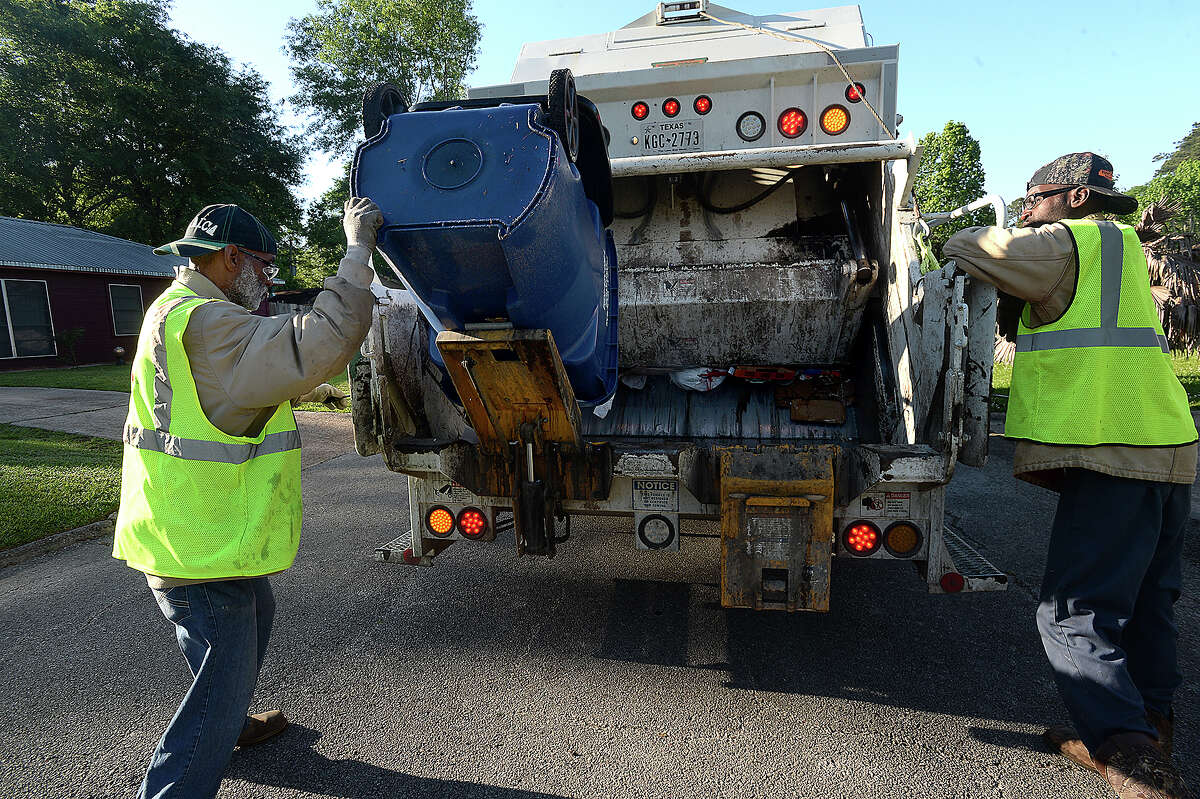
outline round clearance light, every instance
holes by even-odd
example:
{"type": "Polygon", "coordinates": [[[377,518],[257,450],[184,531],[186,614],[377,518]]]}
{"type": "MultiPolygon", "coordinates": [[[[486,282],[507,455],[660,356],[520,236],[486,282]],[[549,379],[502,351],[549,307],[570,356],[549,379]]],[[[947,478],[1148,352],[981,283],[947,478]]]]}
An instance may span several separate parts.
{"type": "Polygon", "coordinates": [[[893,556],[899,558],[908,558],[914,556],[919,550],[923,540],[920,530],[910,522],[898,522],[889,526],[885,532],[883,542],[886,549],[893,556]]]}
{"type": "Polygon", "coordinates": [[[480,509],[468,507],[462,510],[457,517],[457,526],[462,535],[469,539],[480,539],[488,532],[488,523],[485,515],[480,509]]]}
{"type": "Polygon", "coordinates": [[[863,521],[857,521],[847,527],[843,535],[843,543],[846,549],[853,555],[860,557],[866,557],[875,553],[881,547],[881,537],[878,527],[871,522],[863,521]]]}
{"type": "Polygon", "coordinates": [[[778,122],[778,128],[780,133],[785,137],[791,139],[796,138],[803,134],[807,129],[808,121],[806,114],[798,108],[788,108],[779,115],[778,122]]]}
{"type": "Polygon", "coordinates": [[[846,100],[851,103],[857,103],[862,101],[865,94],[865,87],[861,82],[857,82],[852,85],[847,87],[845,93],[846,100]]]}
{"type": "Polygon", "coordinates": [[[643,120],[647,118],[650,112],[650,108],[648,104],[639,100],[632,105],[631,112],[633,117],[638,120],[643,120]]]}
{"type": "Polygon", "coordinates": [[[822,112],[820,119],[820,124],[823,131],[829,135],[838,135],[844,132],[847,128],[850,122],[850,115],[848,111],[845,107],[838,105],[831,105],[822,112]]]}
{"type": "Polygon", "coordinates": [[[656,514],[652,514],[645,517],[638,527],[637,534],[643,545],[652,550],[663,549],[671,545],[674,540],[676,533],[674,526],[667,517],[656,514]]]}
{"type": "Polygon", "coordinates": [[[736,123],[736,131],[740,138],[748,142],[755,141],[763,136],[765,129],[765,121],[762,115],[754,111],[747,111],[740,116],[736,123]]]}
{"type": "Polygon", "coordinates": [[[448,508],[437,506],[428,511],[426,519],[426,524],[429,531],[434,535],[438,537],[445,537],[451,534],[455,525],[455,518],[448,508]]]}
{"type": "Polygon", "coordinates": [[[677,116],[681,109],[681,105],[677,98],[667,98],[662,105],[662,110],[665,116],[669,118],[677,116]]]}
{"type": "Polygon", "coordinates": [[[705,115],[711,111],[712,107],[712,101],[707,95],[700,95],[694,99],[693,104],[694,111],[699,115],[705,115]]]}

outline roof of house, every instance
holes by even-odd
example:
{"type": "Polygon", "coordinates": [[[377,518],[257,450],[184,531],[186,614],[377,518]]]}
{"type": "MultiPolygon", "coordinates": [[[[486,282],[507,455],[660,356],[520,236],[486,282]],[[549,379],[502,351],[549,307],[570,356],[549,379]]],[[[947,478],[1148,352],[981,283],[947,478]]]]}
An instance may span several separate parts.
{"type": "Polygon", "coordinates": [[[149,246],[95,232],[58,224],[0,216],[0,266],[115,274],[122,274],[169,278],[174,277],[174,266],[186,259],[156,256],[149,246]]]}

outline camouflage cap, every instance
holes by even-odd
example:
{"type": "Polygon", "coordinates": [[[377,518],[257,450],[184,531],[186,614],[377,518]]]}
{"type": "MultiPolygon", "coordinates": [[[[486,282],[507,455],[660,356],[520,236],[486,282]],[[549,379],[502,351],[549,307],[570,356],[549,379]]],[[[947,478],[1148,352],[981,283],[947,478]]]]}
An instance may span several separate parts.
{"type": "Polygon", "coordinates": [[[1108,210],[1121,215],[1137,210],[1138,202],[1134,197],[1117,192],[1114,188],[1114,173],[1112,164],[1106,159],[1091,152],[1079,152],[1062,156],[1036,170],[1027,186],[1027,192],[1036,185],[1059,185],[1084,186],[1102,197],[1108,210]]]}

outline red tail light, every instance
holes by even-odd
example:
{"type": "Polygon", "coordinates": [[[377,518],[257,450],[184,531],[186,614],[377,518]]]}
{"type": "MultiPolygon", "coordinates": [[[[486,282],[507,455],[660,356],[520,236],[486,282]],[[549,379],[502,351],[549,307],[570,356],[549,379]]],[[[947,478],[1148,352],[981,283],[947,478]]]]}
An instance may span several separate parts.
{"type": "Polygon", "coordinates": [[[457,524],[458,528],[464,537],[471,539],[477,539],[483,537],[488,532],[488,522],[483,512],[475,508],[467,508],[458,513],[457,524]]]}
{"type": "Polygon", "coordinates": [[[681,109],[680,102],[674,98],[669,98],[663,102],[662,108],[664,115],[670,118],[678,115],[681,109]]]}
{"type": "Polygon", "coordinates": [[[856,82],[851,86],[847,86],[845,93],[845,96],[848,102],[853,103],[861,102],[865,94],[865,87],[862,83],[856,82]]]}
{"type": "Polygon", "coordinates": [[[965,586],[965,579],[960,573],[954,572],[943,574],[939,582],[942,589],[947,593],[956,593],[962,591],[965,586]]]}
{"type": "Polygon", "coordinates": [[[651,109],[648,104],[639,100],[632,106],[631,111],[633,117],[638,120],[643,120],[647,118],[651,109]]]}
{"type": "Polygon", "coordinates": [[[805,113],[797,108],[788,108],[779,115],[778,122],[778,128],[780,133],[787,138],[796,138],[803,134],[807,129],[808,119],[805,113]]]}
{"type": "Polygon", "coordinates": [[[846,549],[855,556],[864,557],[874,554],[881,546],[881,536],[878,527],[871,522],[863,521],[857,521],[848,527],[843,534],[843,543],[846,549]]]}
{"type": "Polygon", "coordinates": [[[701,95],[696,97],[693,103],[693,107],[696,113],[700,115],[706,115],[712,108],[712,101],[707,95],[701,95]]]}

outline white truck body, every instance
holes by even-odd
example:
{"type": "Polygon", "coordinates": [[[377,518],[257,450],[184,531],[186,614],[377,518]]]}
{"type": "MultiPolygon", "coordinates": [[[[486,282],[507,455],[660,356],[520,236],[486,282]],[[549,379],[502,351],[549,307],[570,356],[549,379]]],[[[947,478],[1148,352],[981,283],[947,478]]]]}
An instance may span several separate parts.
{"type": "MultiPolygon", "coordinates": [[[[946,269],[922,276],[913,237],[919,218],[911,203],[911,181],[920,155],[913,139],[896,137],[897,46],[871,46],[857,6],[755,17],[695,0],[664,5],[615,32],[525,45],[509,84],[471,89],[469,99],[543,95],[551,69],[571,68],[580,94],[594,103],[608,132],[616,214],[621,385],[611,407],[582,413],[591,467],[607,469],[610,478],[564,491],[564,515],[619,515],[631,519],[631,546],[676,551],[687,534],[680,520],[721,521],[723,600],[730,606],[827,610],[829,557],[915,561],[932,592],[1004,589],[1007,579],[944,525],[944,493],[958,460],[981,466],[986,458],[995,304],[995,291],[946,269]],[[917,531],[917,547],[897,553],[891,545],[855,552],[854,529],[884,538],[905,525],[917,531]],[[680,385],[698,370],[730,376],[724,391],[692,391],[680,385]],[[840,133],[823,130],[822,113],[839,106],[848,118],[840,133]],[[807,122],[799,133],[780,119],[791,108],[807,122]]],[[[427,564],[451,541],[479,545],[456,532],[439,541],[426,525],[431,508],[479,508],[496,526],[512,503],[481,470],[462,411],[443,395],[422,356],[430,344],[419,311],[400,293],[382,297],[362,361],[352,368],[357,444],[362,455],[382,451],[390,468],[408,475],[412,529],[378,550],[379,559],[427,564]],[[412,439],[417,414],[431,431],[432,439],[412,439]]]]}

